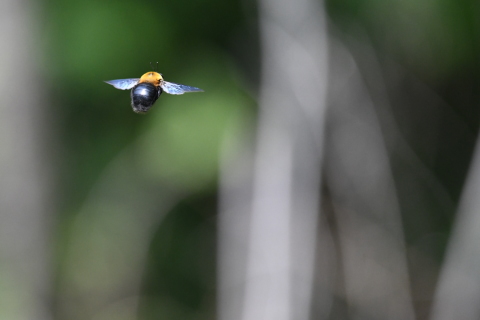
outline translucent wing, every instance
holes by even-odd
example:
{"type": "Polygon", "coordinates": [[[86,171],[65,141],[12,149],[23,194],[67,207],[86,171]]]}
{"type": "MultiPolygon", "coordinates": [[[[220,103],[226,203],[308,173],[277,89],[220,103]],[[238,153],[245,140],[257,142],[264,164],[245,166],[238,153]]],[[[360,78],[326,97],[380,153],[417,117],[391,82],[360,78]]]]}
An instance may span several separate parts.
{"type": "Polygon", "coordinates": [[[140,78],[133,78],[129,79],[121,79],[106,81],[105,82],[113,86],[118,89],[123,90],[127,90],[132,88],[138,83],[139,79],[140,78]]]}
{"type": "Polygon", "coordinates": [[[163,81],[160,85],[164,92],[171,94],[178,95],[182,94],[186,92],[203,92],[203,90],[198,88],[169,82],[165,81],[163,81]]]}

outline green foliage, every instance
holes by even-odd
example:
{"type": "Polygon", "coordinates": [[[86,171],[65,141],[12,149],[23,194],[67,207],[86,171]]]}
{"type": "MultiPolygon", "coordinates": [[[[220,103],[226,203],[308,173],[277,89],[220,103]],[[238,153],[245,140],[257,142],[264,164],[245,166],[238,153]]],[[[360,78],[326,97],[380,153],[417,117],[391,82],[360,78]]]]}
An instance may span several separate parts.
{"type": "MultiPolygon", "coordinates": [[[[257,34],[248,33],[257,26],[254,2],[212,0],[202,1],[74,1],[51,0],[45,3],[45,27],[38,40],[40,66],[51,103],[46,111],[54,114],[54,129],[61,140],[57,156],[59,183],[57,198],[58,209],[56,306],[59,319],[212,319],[214,314],[215,256],[215,214],[219,160],[225,150],[234,148],[248,138],[254,123],[256,102],[247,90],[256,86],[245,79],[257,79],[259,72],[257,34]],[[129,92],[116,90],[102,81],[114,79],[140,77],[157,61],[165,80],[203,88],[205,92],[175,96],[162,94],[148,115],[137,115],[131,110],[129,92]]],[[[478,29],[473,0],[416,1],[412,0],[327,0],[332,33],[349,45],[353,58],[367,80],[376,77],[390,96],[376,95],[375,86],[370,83],[369,94],[374,102],[390,100],[379,108],[391,108],[402,141],[409,148],[395,149],[397,141],[386,141],[392,156],[391,164],[409,245],[418,241],[418,250],[434,254],[432,261],[442,256],[455,205],[458,201],[478,128],[478,29]],[[362,61],[363,53],[354,46],[360,43],[374,52],[377,65],[362,61]],[[432,175],[418,177],[418,167],[432,175]],[[439,187],[430,191],[432,183],[439,187]]],[[[378,111],[380,122],[391,123],[382,119],[383,111],[378,111]]]]}
{"type": "Polygon", "coordinates": [[[354,36],[361,38],[367,36],[372,43],[384,53],[389,55],[403,64],[420,76],[430,81],[444,79],[475,62],[477,48],[474,28],[477,18],[471,9],[475,2],[470,1],[457,1],[453,0],[437,1],[392,0],[382,1],[375,0],[355,1],[345,1],[329,0],[328,3],[330,11],[335,20],[337,26],[354,36]]]}
{"type": "MultiPolygon", "coordinates": [[[[204,298],[212,292],[212,281],[207,287],[198,283],[199,279],[213,276],[213,269],[204,267],[190,275],[181,265],[188,266],[195,244],[182,242],[182,238],[193,238],[188,218],[195,218],[199,226],[213,211],[212,206],[197,207],[192,205],[182,210],[184,219],[173,225],[163,222],[162,217],[167,216],[175,220],[178,211],[169,212],[169,208],[186,196],[214,192],[216,184],[219,159],[227,136],[240,140],[253,121],[254,100],[245,93],[244,84],[237,80],[244,77],[229,56],[231,35],[245,24],[238,2],[210,1],[185,2],[117,1],[113,2],[83,1],[52,1],[47,4],[45,30],[46,65],[41,67],[50,83],[52,101],[50,111],[55,113],[62,148],[59,152],[61,194],[59,234],[58,313],[60,318],[116,318],[120,311],[124,317],[133,312],[126,303],[118,310],[111,297],[121,290],[122,283],[144,280],[146,291],[138,293],[142,303],[142,318],[152,313],[158,318],[173,319],[169,314],[182,314],[181,320],[198,314],[198,310],[212,310],[212,301],[204,298]],[[150,62],[157,62],[165,80],[203,88],[206,92],[172,96],[163,93],[148,115],[137,115],[131,110],[129,91],[117,91],[102,81],[111,79],[139,77],[151,69],[150,62]],[[169,257],[169,264],[163,264],[161,249],[157,252],[156,240],[150,248],[148,241],[154,234],[156,239],[164,239],[169,234],[174,236],[169,255],[183,257],[182,261],[169,257]],[[142,258],[154,266],[161,264],[161,269],[153,268],[142,278],[142,258]],[[157,277],[163,277],[168,287],[150,285],[157,277]],[[180,272],[170,278],[168,270],[180,272]],[[93,305],[102,305],[98,310],[91,309],[93,305]]],[[[205,250],[214,253],[215,243],[209,241],[205,250]]]]}

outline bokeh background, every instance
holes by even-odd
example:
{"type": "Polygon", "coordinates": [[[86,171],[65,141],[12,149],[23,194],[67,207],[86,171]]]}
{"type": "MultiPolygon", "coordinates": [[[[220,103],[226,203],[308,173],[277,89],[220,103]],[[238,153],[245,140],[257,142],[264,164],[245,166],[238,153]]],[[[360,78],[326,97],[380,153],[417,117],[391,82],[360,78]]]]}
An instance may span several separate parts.
{"type": "Polygon", "coordinates": [[[474,155],[479,124],[480,82],[480,5],[474,0],[354,0],[126,1],[62,0],[34,1],[2,0],[0,10],[0,320],[95,319],[243,320],[372,319],[480,319],[480,282],[479,159],[474,155]],[[102,81],[142,76],[156,61],[165,80],[200,87],[206,92],[174,96],[163,94],[146,116],[131,111],[129,92],[116,90],[102,81]]]}

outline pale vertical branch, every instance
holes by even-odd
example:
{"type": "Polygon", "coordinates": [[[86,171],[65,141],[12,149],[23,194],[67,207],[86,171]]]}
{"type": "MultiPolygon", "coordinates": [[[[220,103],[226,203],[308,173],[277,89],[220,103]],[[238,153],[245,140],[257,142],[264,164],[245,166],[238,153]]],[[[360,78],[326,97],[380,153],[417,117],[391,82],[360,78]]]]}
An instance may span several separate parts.
{"type": "Polygon", "coordinates": [[[221,178],[219,192],[219,196],[218,243],[218,318],[224,320],[239,320],[242,312],[242,300],[244,292],[247,249],[247,240],[249,232],[249,213],[251,206],[250,200],[252,194],[251,187],[252,181],[253,155],[248,145],[239,143],[233,137],[227,136],[223,148],[220,172],[221,178]]]}
{"type": "Polygon", "coordinates": [[[468,178],[462,197],[460,206],[443,267],[439,280],[432,311],[432,320],[454,319],[459,320],[480,319],[480,309],[478,304],[480,300],[480,185],[480,138],[477,143],[468,178]]]}
{"type": "MultiPolygon", "coordinates": [[[[319,192],[327,70],[326,30],[322,8],[317,1],[306,0],[294,1],[260,0],[260,9],[262,64],[262,76],[257,143],[253,161],[253,194],[248,201],[251,205],[250,225],[241,229],[245,243],[236,245],[246,249],[246,273],[236,278],[245,283],[243,303],[239,310],[220,308],[223,319],[270,319],[281,320],[288,319],[303,320],[309,318],[313,277],[314,256],[319,199],[319,192]]],[[[220,235],[226,234],[225,229],[234,232],[236,226],[229,224],[236,221],[228,211],[235,197],[224,192],[223,214],[229,214],[229,219],[221,219],[220,235]]],[[[232,265],[228,252],[236,246],[227,247],[227,241],[220,248],[220,271],[223,263],[232,265]]],[[[235,174],[224,173],[225,185],[235,185],[230,180],[235,174]]],[[[220,296],[229,279],[220,278],[220,296]]],[[[223,277],[234,274],[223,273],[223,277]]]]}
{"type": "Polygon", "coordinates": [[[0,16],[0,41],[2,45],[0,52],[0,238],[0,319],[47,319],[51,317],[49,308],[49,291],[51,276],[48,265],[51,252],[48,248],[49,236],[49,216],[51,204],[49,199],[52,188],[50,167],[51,153],[46,148],[48,139],[45,104],[41,97],[42,83],[35,67],[34,61],[41,53],[34,43],[37,18],[32,4],[27,1],[6,0],[1,3],[0,16]]]}
{"type": "MultiPolygon", "coordinates": [[[[415,318],[410,294],[403,231],[398,201],[384,135],[381,126],[382,121],[386,121],[381,114],[377,114],[370,95],[355,62],[347,51],[342,46],[335,46],[332,56],[332,75],[331,88],[332,104],[329,115],[328,155],[325,159],[326,163],[326,176],[337,221],[345,287],[345,298],[349,315],[353,319],[395,319],[402,320],[415,318]]],[[[384,98],[385,92],[382,86],[376,82],[375,99],[382,102],[377,107],[388,114],[388,100],[384,98]]],[[[373,56],[369,56],[369,72],[375,73],[376,67],[373,56]]],[[[388,136],[395,136],[390,126],[388,136]]],[[[380,82],[381,78],[376,74],[373,78],[380,82]]]]}

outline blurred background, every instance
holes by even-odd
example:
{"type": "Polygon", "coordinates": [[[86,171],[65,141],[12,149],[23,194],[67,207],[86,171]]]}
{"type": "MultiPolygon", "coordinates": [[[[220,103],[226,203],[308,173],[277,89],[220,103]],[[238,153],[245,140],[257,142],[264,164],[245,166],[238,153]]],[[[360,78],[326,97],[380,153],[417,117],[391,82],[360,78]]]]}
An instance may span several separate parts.
{"type": "Polygon", "coordinates": [[[128,1],[61,0],[35,1],[4,0],[0,5],[0,275],[0,319],[17,320],[89,319],[102,320],[193,319],[251,320],[364,319],[480,319],[480,279],[480,161],[475,152],[479,124],[480,82],[480,5],[474,0],[415,1],[407,0],[338,0],[128,1]],[[147,115],[132,113],[129,92],[116,90],[102,81],[142,76],[156,61],[165,80],[202,88],[205,92],[175,96],[163,94],[147,115]]]}

